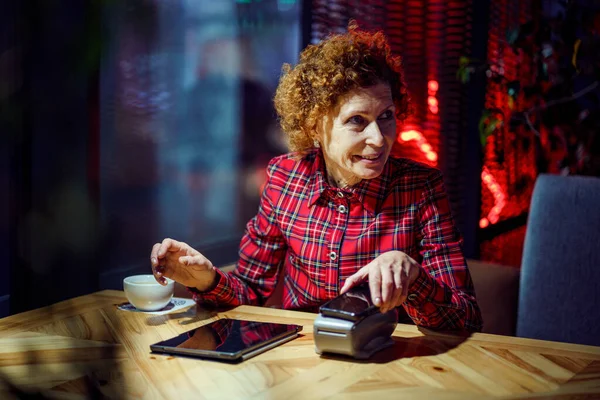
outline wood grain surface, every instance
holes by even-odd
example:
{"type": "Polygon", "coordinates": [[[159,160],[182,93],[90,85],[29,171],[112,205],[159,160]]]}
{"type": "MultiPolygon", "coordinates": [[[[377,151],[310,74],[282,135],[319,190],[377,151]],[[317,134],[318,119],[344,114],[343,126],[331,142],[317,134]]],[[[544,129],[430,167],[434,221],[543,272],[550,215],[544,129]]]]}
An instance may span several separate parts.
{"type": "Polygon", "coordinates": [[[433,332],[410,325],[399,325],[394,334],[395,346],[364,362],[334,357],[321,357],[315,353],[312,333],[315,314],[246,306],[218,312],[192,308],[165,315],[154,315],[118,310],[117,306],[127,300],[121,291],[103,291],[0,320],[0,399],[11,399],[15,390],[39,393],[49,398],[79,399],[92,397],[162,399],[373,399],[402,398],[453,399],[563,399],[600,398],[600,348],[596,347],[483,334],[460,336],[433,332]],[[196,359],[153,354],[148,350],[150,345],[223,317],[304,325],[301,337],[239,364],[227,364],[196,359]]]}

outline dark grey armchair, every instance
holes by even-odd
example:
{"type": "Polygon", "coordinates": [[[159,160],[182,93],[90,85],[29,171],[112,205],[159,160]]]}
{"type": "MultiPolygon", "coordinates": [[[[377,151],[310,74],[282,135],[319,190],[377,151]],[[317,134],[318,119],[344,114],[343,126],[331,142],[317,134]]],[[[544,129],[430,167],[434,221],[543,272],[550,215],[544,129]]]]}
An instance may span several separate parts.
{"type": "Polygon", "coordinates": [[[541,175],[537,179],[532,198],[525,240],[521,271],[517,327],[517,336],[600,346],[600,178],[567,176],[541,175]]]}

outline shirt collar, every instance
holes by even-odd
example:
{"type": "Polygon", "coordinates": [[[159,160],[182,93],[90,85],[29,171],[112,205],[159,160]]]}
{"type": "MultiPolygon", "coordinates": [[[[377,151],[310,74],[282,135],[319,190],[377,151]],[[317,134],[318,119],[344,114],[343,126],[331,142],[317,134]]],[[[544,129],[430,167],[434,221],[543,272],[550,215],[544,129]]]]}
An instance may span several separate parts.
{"type": "Polygon", "coordinates": [[[354,197],[367,211],[370,215],[376,215],[385,197],[387,188],[390,178],[390,173],[391,163],[388,159],[381,174],[377,178],[364,180],[351,187],[343,189],[337,188],[332,186],[327,182],[325,164],[321,150],[317,149],[314,154],[314,158],[309,183],[310,190],[309,197],[309,206],[313,206],[326,192],[331,192],[332,196],[340,192],[350,198],[354,197]]]}
{"type": "Polygon", "coordinates": [[[308,184],[310,188],[309,201],[309,206],[313,206],[319,199],[322,195],[330,186],[326,181],[326,176],[324,160],[320,149],[318,149],[311,155],[313,158],[312,168],[308,184]]]}

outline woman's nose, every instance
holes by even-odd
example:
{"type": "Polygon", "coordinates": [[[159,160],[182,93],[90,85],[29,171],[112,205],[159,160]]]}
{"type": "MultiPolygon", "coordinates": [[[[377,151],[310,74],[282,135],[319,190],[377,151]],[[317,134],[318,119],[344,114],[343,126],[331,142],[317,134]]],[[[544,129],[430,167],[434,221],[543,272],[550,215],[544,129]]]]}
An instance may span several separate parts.
{"type": "Polygon", "coordinates": [[[381,130],[377,122],[378,121],[373,121],[365,128],[367,136],[367,141],[366,139],[367,144],[370,144],[377,147],[382,147],[385,143],[385,139],[381,130]]]}

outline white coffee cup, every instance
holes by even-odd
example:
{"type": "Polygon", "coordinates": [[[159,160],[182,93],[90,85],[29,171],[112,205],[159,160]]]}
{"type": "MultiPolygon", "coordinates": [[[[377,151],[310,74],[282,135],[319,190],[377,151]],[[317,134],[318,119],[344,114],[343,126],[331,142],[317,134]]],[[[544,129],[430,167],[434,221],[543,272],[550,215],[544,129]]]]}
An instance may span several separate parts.
{"type": "Polygon", "coordinates": [[[156,311],[165,307],[170,301],[174,292],[174,281],[166,277],[167,285],[163,286],[157,282],[153,275],[149,274],[146,275],[138,275],[126,277],[123,282],[124,291],[127,298],[132,305],[138,309],[144,311],[156,311]]]}

